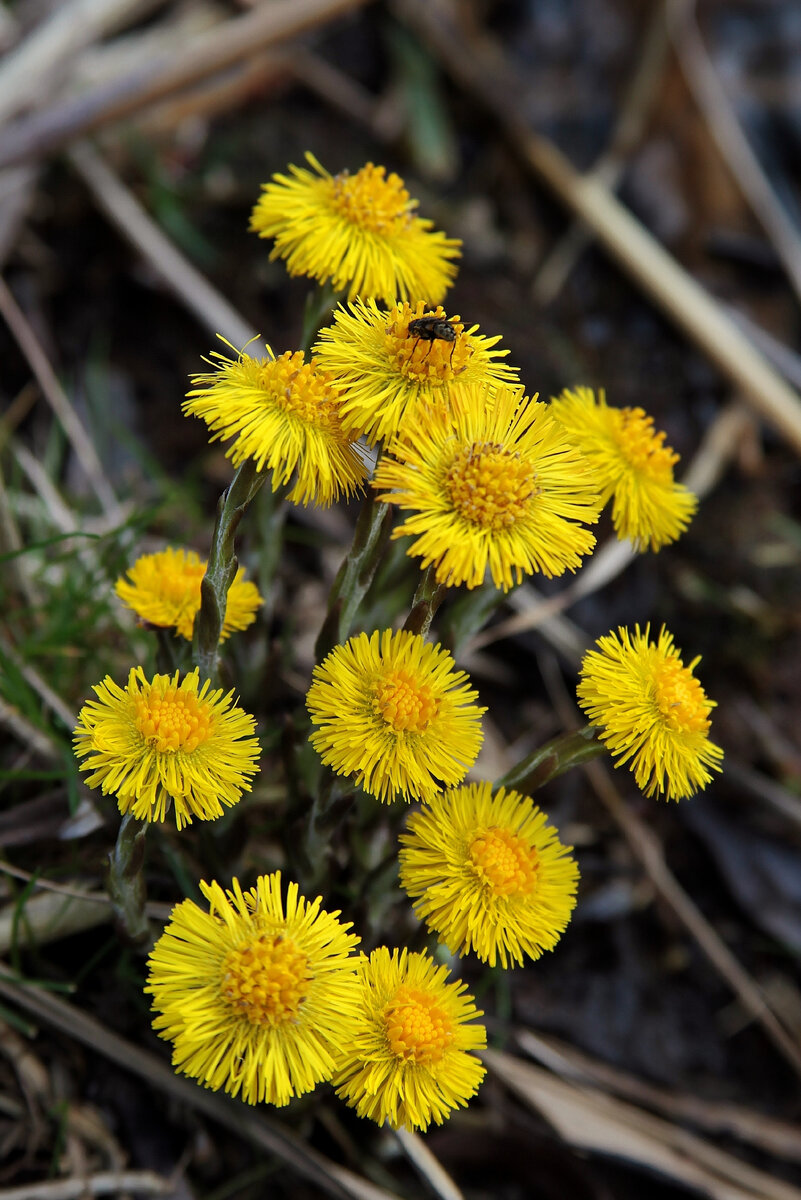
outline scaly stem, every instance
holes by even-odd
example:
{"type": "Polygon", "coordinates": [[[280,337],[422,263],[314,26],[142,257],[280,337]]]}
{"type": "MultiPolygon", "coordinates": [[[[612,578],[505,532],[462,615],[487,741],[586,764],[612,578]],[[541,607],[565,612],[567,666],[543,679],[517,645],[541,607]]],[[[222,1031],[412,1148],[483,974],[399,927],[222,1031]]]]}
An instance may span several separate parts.
{"type": "Polygon", "coordinates": [[[195,621],[193,635],[193,656],[202,680],[207,678],[217,682],[217,651],[226,608],[227,593],[238,569],[238,562],[235,552],[235,534],[247,506],[265,482],[268,472],[259,472],[253,460],[248,458],[240,467],[219,501],[207,568],[201,584],[201,605],[195,621]]]}
{"type": "Polygon", "coordinates": [[[436,570],[432,563],[424,572],[416,590],[409,614],[402,629],[425,637],[429,630],[432,620],[444,597],[447,590],[446,585],[436,583],[436,570]]]}
{"type": "Polygon", "coordinates": [[[559,736],[541,747],[525,758],[496,782],[495,787],[513,788],[529,794],[570,769],[607,753],[605,746],[598,740],[596,729],[589,725],[577,731],[559,736]]]}
{"type": "Polygon", "coordinates": [[[346,640],[359,607],[372,581],[388,540],[392,520],[389,506],[376,500],[374,491],[368,488],[356,525],[352,544],[333,583],[329,597],[327,614],[316,643],[315,651],[317,662],[322,661],[332,648],[346,640]]]}
{"type": "Polygon", "coordinates": [[[109,855],[107,885],[118,927],[131,944],[140,947],[146,945],[150,937],[149,923],[145,914],[146,888],[143,868],[147,823],[137,821],[128,813],[122,819],[114,849],[109,855]]]}

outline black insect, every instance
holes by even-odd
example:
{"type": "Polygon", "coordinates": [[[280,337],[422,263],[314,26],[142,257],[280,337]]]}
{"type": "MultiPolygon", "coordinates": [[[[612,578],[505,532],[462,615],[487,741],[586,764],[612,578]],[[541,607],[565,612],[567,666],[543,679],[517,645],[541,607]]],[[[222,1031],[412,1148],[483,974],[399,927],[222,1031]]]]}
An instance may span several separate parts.
{"type": "Polygon", "coordinates": [[[408,334],[416,339],[415,345],[421,340],[429,342],[428,350],[423,357],[427,359],[434,341],[441,340],[453,343],[450,358],[451,366],[457,335],[457,330],[450,320],[432,315],[411,320],[408,325],[408,334]]]}

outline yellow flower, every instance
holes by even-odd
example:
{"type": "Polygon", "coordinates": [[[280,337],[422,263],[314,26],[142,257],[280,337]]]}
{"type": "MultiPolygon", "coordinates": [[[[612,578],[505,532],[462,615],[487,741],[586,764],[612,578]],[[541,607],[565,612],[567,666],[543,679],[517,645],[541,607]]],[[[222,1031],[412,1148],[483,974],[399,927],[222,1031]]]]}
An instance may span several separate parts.
{"type": "Polygon", "coordinates": [[[486,1047],[486,1031],[482,1025],[468,1023],[484,1014],[477,1009],[463,982],[446,982],[450,973],[445,966],[437,966],[427,954],[379,948],[360,961],[360,1006],[358,1029],[345,1062],[333,1082],[339,1096],[361,1116],[398,1128],[425,1130],[432,1121],[439,1124],[476,1093],[486,1070],[472,1051],[486,1047]]]}
{"type": "Polygon", "coordinates": [[[506,590],[535,570],[551,577],[576,568],[595,543],[595,537],[579,523],[597,521],[601,503],[591,474],[544,404],[523,396],[522,390],[504,386],[490,394],[486,388],[465,388],[458,406],[449,414],[438,407],[419,410],[406,419],[403,434],[391,442],[374,475],[373,485],[385,500],[413,513],[393,530],[393,537],[416,536],[407,554],[421,557],[423,568],[435,563],[437,582],[454,586],[464,583],[469,589],[481,585],[488,568],[495,586],[506,590]]]}
{"type": "MultiPolygon", "coordinates": [[[[195,617],[201,605],[200,586],[207,564],[194,552],[169,547],[161,552],[140,556],[122,577],[116,581],[115,590],[120,599],[143,620],[153,625],[174,628],[181,637],[191,641],[195,617]]],[[[220,640],[225,641],[232,632],[244,630],[255,620],[256,611],[264,603],[255,584],[244,579],[245,568],[239,568],[227,594],[225,614],[220,640]]]]}
{"type": "Polygon", "coordinates": [[[306,702],[313,724],[320,726],[309,739],[324,761],[339,774],[353,775],[361,788],[386,803],[400,796],[408,800],[432,797],[441,786],[459,783],[474,763],[482,742],[480,717],[486,710],[474,704],[477,696],[464,672],[457,670],[449,652],[408,631],[363,633],[336,647],[314,671],[306,702]]]}
{"type": "Polygon", "coordinates": [[[578,694],[579,703],[591,722],[599,728],[599,735],[617,761],[616,767],[628,763],[641,790],[648,796],[663,794],[668,799],[682,799],[705,787],[712,779],[711,771],[720,771],[723,750],[708,739],[709,714],[716,703],[708,699],[693,672],[701,658],[697,657],[685,668],[671,636],[663,627],[655,644],[649,640],[649,625],[642,634],[636,625],[633,635],[624,627],[597,640],[598,649],[588,652],[583,659],[578,694]]]}
{"type": "Polygon", "coordinates": [[[210,439],[235,438],[227,453],[236,468],[247,458],[254,459],[260,472],[266,467],[273,472],[272,491],[276,491],[296,473],[296,481],[288,499],[301,504],[312,502],[325,506],[360,489],[366,475],[363,459],[355,443],[355,436],[344,433],[340,417],[340,401],[330,376],[298,352],[286,352],[277,358],[258,359],[241,352],[234,360],[212,351],[214,372],[192,376],[193,389],[183,403],[183,412],[203,418],[215,435],[210,439]]]}
{"type": "Polygon", "coordinates": [[[375,302],[358,299],[347,308],[341,306],[335,313],[333,327],[321,330],[315,352],[322,367],[332,372],[343,393],[342,417],[345,427],[362,433],[372,442],[401,432],[408,417],[420,404],[455,401],[464,386],[516,382],[517,369],[496,360],[508,354],[507,350],[494,349],[501,338],[480,336],[475,325],[467,329],[458,316],[448,317],[442,306],[430,307],[420,300],[413,309],[404,301],[387,310],[379,309],[375,302]]]}
{"type": "Polygon", "coordinates": [[[172,1066],[212,1089],[225,1091],[251,1104],[264,1101],[280,1106],[331,1078],[354,1035],[360,992],[352,952],[360,938],[347,932],[352,924],[338,922],[339,912],[322,911],[320,896],[311,903],[298,894],[297,883],[288,884],[285,910],[282,903],[280,872],[258,877],[255,888],[243,892],[236,878],[227,893],[217,882],[199,884],[210,911],[187,899],[178,904],[149,957],[150,973],[145,991],[153,996],[154,1029],[173,1044],[172,1066]]]}
{"type": "Polygon", "coordinates": [[[211,690],[208,679],[200,686],[197,668],[179,681],[179,676],[157,675],[148,683],[142,667],[131,669],[126,688],[121,688],[109,677],[93,688],[98,698],[83,705],[73,737],[76,757],[85,760],[80,769],[91,772],[86,784],[117,796],[119,811],[144,821],[164,821],[171,800],[178,829],[196,817],[207,821],[222,816],[224,806],[234,806],[251,786],[251,778],[257,773],[260,747],[254,735],[255,720],[233,702],[233,690],[224,696],[222,690],[211,690]]]}
{"type": "Polygon", "coordinates": [[[270,258],[285,258],[290,275],[305,275],[323,283],[330,279],[336,292],[381,298],[390,306],[397,300],[425,296],[433,303],[439,303],[454,280],[461,242],[433,229],[432,221],[415,216],[416,201],[412,200],[399,176],[369,162],[352,176],[347,169],[332,177],[310,153],[305,156],[313,170],[289,166],[290,175],[275,174],[264,190],[252,213],[250,229],[263,238],[276,238],[270,258]]]}
{"type": "Polygon", "coordinates": [[[416,914],[452,953],[466,954],[471,950],[491,966],[523,964],[524,954],[535,960],[556,945],[572,914],[579,875],[577,865],[541,811],[529,797],[500,788],[493,798],[490,782],[464,786],[434,798],[408,818],[408,833],[401,835],[400,883],[414,901],[416,914]]]}
{"type": "Polygon", "coordinates": [[[664,545],[676,540],[687,527],[697,508],[697,498],[683,485],[674,481],[673,468],[680,457],[664,443],[666,433],[654,431],[652,418],[641,408],[615,408],[607,405],[603,390],[596,397],[590,388],[579,387],[572,391],[566,389],[550,404],[551,411],[567,434],[585,457],[597,478],[603,505],[613,498],[612,519],[618,539],[630,539],[637,551],[658,550],[664,545]]]}

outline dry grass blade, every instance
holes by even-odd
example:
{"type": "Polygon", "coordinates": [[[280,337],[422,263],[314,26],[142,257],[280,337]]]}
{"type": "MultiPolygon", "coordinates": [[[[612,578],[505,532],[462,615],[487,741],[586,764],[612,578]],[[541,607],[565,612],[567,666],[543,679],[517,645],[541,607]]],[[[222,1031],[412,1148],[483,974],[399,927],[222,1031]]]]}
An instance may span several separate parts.
{"type": "Polygon", "coordinates": [[[62,101],[9,127],[0,138],[0,165],[11,165],[48,152],[79,136],[125,117],[253,56],[256,51],[273,46],[364,5],[368,0],[277,0],[261,5],[248,14],[226,21],[212,31],[197,35],[186,43],[179,55],[169,51],[110,84],[105,84],[75,98],[62,101]]]}
{"type": "Polygon", "coordinates": [[[0,1200],[82,1200],[86,1197],[103,1196],[119,1196],[129,1192],[141,1195],[158,1196],[175,1195],[175,1181],[146,1170],[100,1172],[86,1176],[73,1174],[70,1178],[0,1190],[0,1200]]]}
{"type": "Polygon", "coordinates": [[[34,29],[24,42],[8,55],[0,70],[0,123],[42,96],[43,80],[57,81],[65,65],[78,50],[118,28],[128,20],[142,16],[162,4],[164,0],[71,0],[57,6],[51,16],[34,29]]]}
{"type": "MultiPolygon", "coordinates": [[[[630,156],[642,139],[663,78],[669,42],[664,10],[662,4],[655,4],[642,43],[633,75],[623,99],[608,148],[594,165],[591,174],[612,190],[616,188],[630,156]]],[[[592,238],[585,226],[575,223],[552,248],[540,265],[532,285],[532,295],[537,302],[544,306],[550,303],[560,291],[576,261],[592,242],[592,238]]]]}
{"type": "Polygon", "coordinates": [[[696,282],[599,180],[579,173],[550,141],[532,131],[519,117],[520,107],[509,103],[509,94],[526,93],[522,82],[515,82],[515,65],[490,41],[467,41],[450,5],[422,0],[393,0],[399,15],[427,40],[450,74],[490,111],[533,173],[588,227],[607,252],[652,300],[720,369],[746,397],[760,415],[775,426],[795,450],[801,455],[801,400],[729,318],[719,303],[696,282]]]}
{"type": "Polygon", "coordinates": [[[715,1102],[694,1095],[661,1088],[600,1061],[556,1039],[523,1029],[516,1032],[516,1041],[525,1052],[556,1075],[573,1082],[593,1084],[625,1099],[633,1101],[674,1120],[690,1122],[698,1127],[713,1133],[731,1135],[767,1153],[796,1162],[801,1162],[801,1128],[738,1105],[715,1102]]]}
{"type": "Polygon", "coordinates": [[[637,858],[645,868],[656,889],[669,904],[709,960],[731,987],[745,1008],[762,1026],[768,1036],[797,1074],[801,1075],[801,1048],[780,1022],[759,986],[731,952],[669,869],[657,836],[624,803],[610,777],[610,773],[596,762],[584,767],[597,794],[621,828],[637,858]]]}
{"type": "Polygon", "coordinates": [[[0,954],[6,954],[14,944],[39,946],[112,921],[113,913],[106,893],[91,894],[81,899],[49,891],[42,891],[28,898],[20,910],[15,903],[9,903],[0,912],[0,954]]]}
{"type": "Polygon", "coordinates": [[[0,276],[0,312],[29,364],[52,411],[59,421],[90,484],[105,512],[110,514],[117,512],[117,502],[112,488],[106,477],[93,442],[82,425],[31,327],[4,280],[0,276]]]}
{"type": "Polygon", "coordinates": [[[797,296],[801,300],[801,237],[798,230],[779,202],[733,111],[723,86],[705,47],[695,19],[695,0],[669,0],[666,11],[671,35],[685,78],[718,148],[754,213],[774,246],[797,296]]]}
{"type": "Polygon", "coordinates": [[[428,1184],[432,1192],[443,1200],[464,1200],[463,1194],[419,1135],[411,1131],[400,1129],[395,1134],[404,1152],[422,1177],[428,1184]]]}
{"type": "Polygon", "coordinates": [[[545,1116],[566,1142],[580,1149],[627,1160],[665,1175],[717,1200],[801,1200],[801,1191],[772,1177],[677,1126],[627,1103],[613,1099],[604,1091],[586,1086],[579,1087],[556,1078],[548,1072],[504,1053],[487,1050],[481,1054],[488,1068],[520,1097],[545,1116]]]}
{"type": "Polygon", "coordinates": [[[312,1182],[324,1193],[340,1200],[400,1200],[397,1196],[373,1184],[308,1147],[297,1137],[261,1113],[223,1095],[208,1091],[186,1078],[177,1076],[168,1065],[155,1055],[121,1038],[86,1013],[48,993],[16,980],[6,968],[0,966],[0,993],[28,1013],[143,1079],[152,1088],[161,1090],[177,1101],[202,1112],[206,1117],[279,1159],[300,1176],[312,1182]]]}
{"type": "MultiPolygon", "coordinates": [[[[213,336],[220,334],[239,349],[259,336],[233,307],[185,257],[155,223],[129,190],[89,143],[82,143],[72,149],[69,156],[73,166],[90,189],[97,203],[117,227],[140,253],[164,284],[191,311],[213,336]]],[[[258,347],[251,347],[251,352],[258,353],[258,347]]]]}

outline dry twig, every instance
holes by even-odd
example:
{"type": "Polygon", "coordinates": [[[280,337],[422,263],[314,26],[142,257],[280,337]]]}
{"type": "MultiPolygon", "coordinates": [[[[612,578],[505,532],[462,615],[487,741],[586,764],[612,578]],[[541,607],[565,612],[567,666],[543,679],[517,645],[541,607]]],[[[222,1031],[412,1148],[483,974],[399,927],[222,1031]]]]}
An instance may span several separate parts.
{"type": "Polygon", "coordinates": [[[579,173],[553,144],[529,128],[520,115],[521,105],[509,103],[509,94],[525,92],[512,63],[493,42],[467,42],[450,4],[431,0],[393,0],[399,15],[423,35],[451,74],[489,109],[528,167],[589,227],[603,247],[650,298],[721,370],[762,416],[776,427],[797,452],[801,454],[801,400],[722,310],[721,305],[687,273],[641,224],[597,179],[579,173]]]}
{"type": "Polygon", "coordinates": [[[16,980],[6,967],[0,965],[0,993],[27,1012],[69,1037],[82,1043],[143,1080],[151,1088],[163,1091],[174,1099],[199,1111],[225,1128],[279,1159],[291,1170],[337,1200],[400,1200],[397,1196],[382,1189],[313,1150],[298,1137],[275,1121],[227,1096],[208,1091],[190,1079],[176,1075],[168,1064],[140,1046],[124,1040],[88,1014],[47,992],[16,980]]]}
{"type": "Polygon", "coordinates": [[[253,56],[258,51],[278,44],[364,5],[368,0],[275,0],[268,4],[261,4],[251,12],[227,21],[211,31],[197,35],[184,46],[180,55],[169,51],[110,84],[105,84],[72,99],[62,100],[6,129],[0,136],[0,166],[7,166],[40,156],[74,139],[127,116],[253,56]]]}

